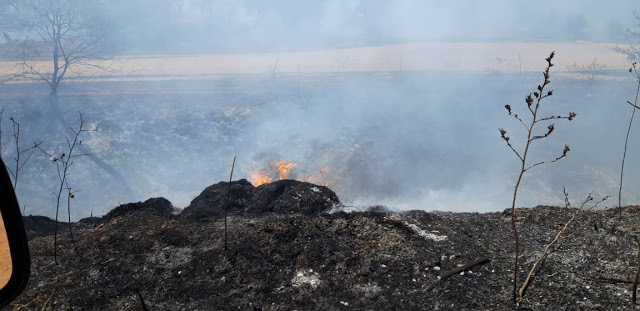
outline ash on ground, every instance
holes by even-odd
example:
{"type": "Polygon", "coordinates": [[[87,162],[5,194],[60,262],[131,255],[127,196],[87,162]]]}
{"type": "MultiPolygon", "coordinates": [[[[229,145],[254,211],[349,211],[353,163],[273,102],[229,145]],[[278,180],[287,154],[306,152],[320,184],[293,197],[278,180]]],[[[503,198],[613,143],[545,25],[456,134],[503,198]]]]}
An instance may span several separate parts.
{"type": "MultiPolygon", "coordinates": [[[[73,224],[75,242],[69,239],[67,224],[59,224],[58,265],[54,264],[53,238],[54,221],[42,218],[25,218],[32,258],[32,274],[26,290],[9,308],[24,310],[141,310],[141,297],[150,310],[512,310],[513,237],[510,225],[510,213],[429,213],[422,211],[395,213],[380,209],[364,212],[327,212],[340,202],[331,189],[302,182],[283,181],[255,188],[242,180],[233,182],[225,249],[225,220],[223,216],[229,184],[224,182],[209,187],[178,216],[169,202],[161,198],[121,206],[104,217],[85,220],[73,224]],[[479,260],[479,264],[464,268],[468,264],[479,260]]],[[[632,279],[638,263],[638,245],[635,240],[640,226],[639,207],[625,207],[620,218],[614,210],[584,212],[577,218],[534,275],[519,310],[628,310],[637,308],[631,304],[632,279]]],[[[541,206],[529,209],[518,209],[518,226],[521,242],[519,286],[547,244],[575,213],[575,209],[541,206]]]]}

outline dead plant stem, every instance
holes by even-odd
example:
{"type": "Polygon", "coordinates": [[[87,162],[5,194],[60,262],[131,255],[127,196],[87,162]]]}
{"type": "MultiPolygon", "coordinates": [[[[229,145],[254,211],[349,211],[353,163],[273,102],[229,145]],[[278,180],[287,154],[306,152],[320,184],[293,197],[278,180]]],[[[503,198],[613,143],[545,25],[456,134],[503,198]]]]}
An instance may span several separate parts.
{"type": "Polygon", "coordinates": [[[623,182],[623,178],[625,162],[628,142],[633,121],[637,106],[638,97],[640,93],[640,78],[637,77],[638,83],[635,99],[635,104],[628,103],[634,106],[626,135],[623,154],[622,162],[621,166],[620,183],[619,188],[618,203],[619,215],[621,218],[622,214],[621,195],[623,182]]]}
{"type": "Polygon", "coordinates": [[[636,238],[636,242],[638,245],[638,264],[636,272],[633,281],[632,301],[632,304],[635,305],[636,303],[637,290],[638,282],[640,275],[640,243],[636,238]]]}
{"type": "MultiPolygon", "coordinates": [[[[558,231],[553,240],[547,244],[542,253],[535,262],[528,274],[525,280],[518,293],[518,297],[520,301],[524,300],[523,295],[533,275],[541,263],[546,257],[551,247],[555,245],[560,239],[561,235],[566,231],[569,226],[576,218],[582,210],[582,206],[581,208],[576,210],[576,211],[570,219],[570,220],[566,222],[562,229],[558,231]]],[[[564,190],[566,202],[567,202],[567,208],[571,207],[568,200],[568,193],[564,190]]]]}
{"type": "Polygon", "coordinates": [[[224,221],[225,235],[224,246],[225,252],[228,248],[227,239],[228,234],[227,223],[227,216],[230,203],[231,184],[236,158],[236,156],[234,156],[231,170],[230,175],[228,189],[227,198],[225,208],[224,221]]]}

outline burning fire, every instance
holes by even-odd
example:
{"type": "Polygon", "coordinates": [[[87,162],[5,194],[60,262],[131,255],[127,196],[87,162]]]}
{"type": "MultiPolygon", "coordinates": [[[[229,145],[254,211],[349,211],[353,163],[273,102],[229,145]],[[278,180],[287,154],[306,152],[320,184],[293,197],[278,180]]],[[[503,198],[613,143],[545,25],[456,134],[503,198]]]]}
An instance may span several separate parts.
{"type": "Polygon", "coordinates": [[[291,172],[297,165],[294,163],[287,163],[283,160],[274,165],[278,168],[280,181],[281,179],[287,179],[291,173],[291,172]]]}
{"type": "MultiPolygon", "coordinates": [[[[250,182],[256,187],[273,181],[277,175],[278,180],[289,179],[293,171],[298,165],[295,163],[282,160],[276,163],[270,161],[268,169],[261,169],[256,171],[250,175],[250,182]]],[[[321,184],[328,186],[330,183],[326,181],[326,177],[331,167],[325,167],[313,174],[305,176],[303,179],[296,179],[299,181],[309,182],[317,184],[321,184]]]]}
{"type": "Polygon", "coordinates": [[[259,186],[263,184],[270,183],[272,180],[272,178],[266,175],[265,169],[262,169],[257,172],[251,174],[250,178],[250,182],[255,186],[259,186]]]}
{"type": "Polygon", "coordinates": [[[273,181],[273,178],[268,175],[273,175],[272,171],[273,172],[277,172],[279,180],[288,179],[292,171],[297,165],[295,163],[282,160],[274,164],[275,163],[270,162],[269,167],[269,174],[265,168],[251,174],[250,181],[256,187],[273,181]]]}

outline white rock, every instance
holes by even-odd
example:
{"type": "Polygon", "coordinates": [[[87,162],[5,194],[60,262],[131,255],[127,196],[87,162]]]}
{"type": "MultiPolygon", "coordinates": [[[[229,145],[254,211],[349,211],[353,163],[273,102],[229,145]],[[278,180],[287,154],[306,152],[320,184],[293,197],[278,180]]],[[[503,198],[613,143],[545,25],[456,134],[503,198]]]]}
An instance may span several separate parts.
{"type": "Polygon", "coordinates": [[[320,283],[319,274],[314,272],[310,269],[306,270],[297,270],[291,282],[294,287],[299,287],[304,285],[308,285],[315,289],[320,283]]]}

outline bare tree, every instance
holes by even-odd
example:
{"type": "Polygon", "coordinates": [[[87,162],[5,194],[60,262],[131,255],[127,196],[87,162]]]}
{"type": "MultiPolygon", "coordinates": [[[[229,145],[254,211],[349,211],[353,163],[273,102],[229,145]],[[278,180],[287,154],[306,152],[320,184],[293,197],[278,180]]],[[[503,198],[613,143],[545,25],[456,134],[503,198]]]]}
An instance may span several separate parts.
{"type": "Polygon", "coordinates": [[[52,66],[51,70],[40,68],[25,60],[23,63],[24,75],[46,82],[50,89],[50,96],[53,104],[57,104],[57,97],[59,86],[69,71],[73,71],[79,67],[92,67],[102,70],[109,69],[99,64],[94,60],[104,60],[95,53],[102,38],[103,34],[95,30],[95,28],[81,12],[75,0],[33,0],[29,3],[33,13],[30,23],[30,27],[47,46],[52,57],[52,66]]]}
{"type": "Polygon", "coordinates": [[[628,45],[624,46],[615,46],[613,50],[620,53],[625,54],[629,60],[633,61],[637,61],[640,57],[640,51],[638,48],[637,44],[640,43],[640,12],[634,9],[632,12],[634,20],[633,25],[625,30],[625,38],[628,45]]]}
{"type": "MultiPolygon", "coordinates": [[[[22,63],[23,71],[18,77],[39,80],[46,82],[50,89],[49,100],[52,115],[71,137],[75,134],[64,118],[58,103],[58,92],[61,84],[70,72],[83,67],[93,68],[99,70],[109,70],[109,68],[101,64],[108,59],[97,55],[103,35],[98,26],[90,22],[90,15],[81,9],[81,3],[75,0],[29,0],[29,7],[32,11],[30,27],[47,47],[51,60],[52,67],[45,68],[25,59],[22,63]]],[[[115,179],[130,196],[134,193],[124,178],[118,171],[95,155],[87,146],[81,145],[77,147],[82,154],[89,154],[91,160],[115,179]]]]}

